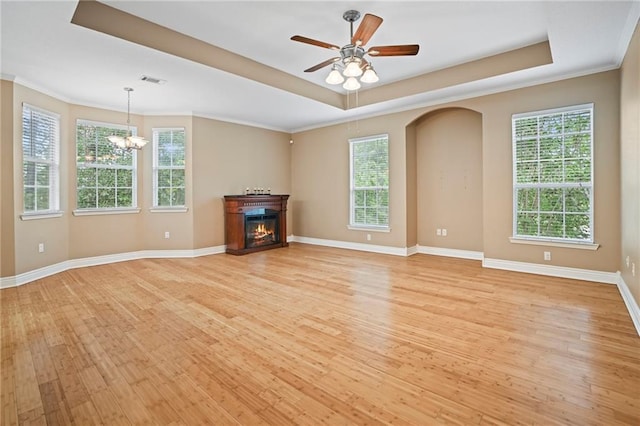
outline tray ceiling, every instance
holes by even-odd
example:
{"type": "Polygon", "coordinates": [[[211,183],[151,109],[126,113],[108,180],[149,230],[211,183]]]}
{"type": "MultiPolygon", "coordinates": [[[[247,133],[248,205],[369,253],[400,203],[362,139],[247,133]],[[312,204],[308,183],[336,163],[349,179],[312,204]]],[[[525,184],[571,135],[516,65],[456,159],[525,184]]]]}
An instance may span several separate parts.
{"type": "Polygon", "coordinates": [[[619,67],[640,14],[639,1],[495,2],[474,1],[412,2],[272,2],[268,1],[246,2],[109,1],[101,2],[0,2],[2,30],[2,76],[73,103],[118,110],[125,106],[122,87],[133,86],[132,112],[148,114],[190,114],[291,132],[323,125],[577,76],[619,67]],[[329,68],[308,74],[302,71],[332,56],[329,50],[293,42],[289,38],[296,33],[338,45],[348,44],[349,28],[341,14],[351,8],[383,17],[384,21],[371,40],[370,45],[421,44],[418,56],[374,58],[374,64],[381,81],[348,96],[342,88],[323,83],[329,68]],[[144,74],[166,80],[161,86],[139,80],[144,74]]]}

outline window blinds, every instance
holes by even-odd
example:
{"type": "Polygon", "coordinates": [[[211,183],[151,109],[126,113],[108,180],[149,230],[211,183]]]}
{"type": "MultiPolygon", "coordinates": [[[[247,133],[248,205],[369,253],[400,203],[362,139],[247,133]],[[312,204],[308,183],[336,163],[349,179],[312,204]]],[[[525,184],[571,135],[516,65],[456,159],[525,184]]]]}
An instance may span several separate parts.
{"type": "Polygon", "coordinates": [[[22,139],[23,161],[23,201],[25,213],[55,211],[59,210],[59,146],[60,120],[59,115],[27,104],[23,104],[22,124],[23,132],[22,139]]]}

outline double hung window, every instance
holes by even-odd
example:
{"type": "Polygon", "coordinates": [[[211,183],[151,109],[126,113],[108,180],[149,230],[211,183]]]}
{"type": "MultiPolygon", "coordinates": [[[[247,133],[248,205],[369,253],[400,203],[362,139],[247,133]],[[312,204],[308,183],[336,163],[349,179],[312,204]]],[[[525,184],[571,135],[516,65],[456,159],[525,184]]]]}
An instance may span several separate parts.
{"type": "Polygon", "coordinates": [[[388,230],[389,226],[389,150],[388,135],[382,135],[353,139],[349,139],[350,151],[350,226],[356,228],[364,228],[388,230]]]}
{"type": "Polygon", "coordinates": [[[513,145],[513,237],[537,240],[553,240],[571,242],[593,243],[593,104],[588,104],[558,109],[514,115],[512,119],[513,145]]]}
{"type": "Polygon", "coordinates": [[[127,130],[126,126],[78,120],[76,131],[77,205],[78,210],[92,210],[99,209],[112,210],[137,208],[137,159],[136,150],[126,150],[117,147],[106,138],[111,135],[126,136],[127,130]]]}
{"type": "Polygon", "coordinates": [[[60,172],[59,161],[60,129],[60,119],[59,115],[24,103],[22,113],[23,187],[23,210],[25,215],[54,213],[59,210],[59,176],[60,172]]]}
{"type": "Polygon", "coordinates": [[[160,129],[153,129],[153,203],[154,207],[185,207],[185,132],[184,128],[162,128],[160,129]]]}

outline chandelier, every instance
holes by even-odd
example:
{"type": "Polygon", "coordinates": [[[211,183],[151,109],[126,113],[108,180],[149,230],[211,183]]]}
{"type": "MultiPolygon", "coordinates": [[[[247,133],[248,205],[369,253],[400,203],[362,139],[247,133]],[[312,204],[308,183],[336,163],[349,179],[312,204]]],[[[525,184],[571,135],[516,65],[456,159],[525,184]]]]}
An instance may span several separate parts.
{"type": "Polygon", "coordinates": [[[340,50],[341,58],[334,63],[331,71],[325,80],[329,84],[334,85],[344,83],[343,88],[350,91],[359,89],[361,86],[360,82],[365,83],[374,83],[380,80],[373,67],[372,64],[363,58],[366,52],[360,45],[347,45],[340,50]]]}
{"type": "Polygon", "coordinates": [[[129,151],[133,149],[139,150],[143,148],[148,142],[144,137],[132,135],[130,129],[130,93],[135,89],[128,87],[123,88],[127,93],[128,102],[127,105],[127,127],[126,136],[124,137],[116,135],[112,135],[107,137],[108,140],[117,147],[124,150],[129,151]]]}

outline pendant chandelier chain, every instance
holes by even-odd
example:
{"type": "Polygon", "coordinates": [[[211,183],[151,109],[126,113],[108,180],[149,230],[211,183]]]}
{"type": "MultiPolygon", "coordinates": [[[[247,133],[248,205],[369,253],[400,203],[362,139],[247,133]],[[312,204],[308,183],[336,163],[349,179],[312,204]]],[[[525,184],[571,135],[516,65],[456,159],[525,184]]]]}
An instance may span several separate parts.
{"type": "Polygon", "coordinates": [[[130,132],[130,95],[132,90],[133,92],[133,89],[129,87],[124,88],[127,92],[128,97],[127,110],[127,136],[129,136],[130,132]]]}
{"type": "Polygon", "coordinates": [[[139,150],[143,148],[148,142],[143,136],[134,136],[131,131],[130,120],[130,98],[131,92],[135,89],[128,87],[123,88],[127,93],[127,125],[126,134],[124,137],[117,135],[112,135],[106,138],[118,148],[129,152],[133,149],[139,150]]]}

